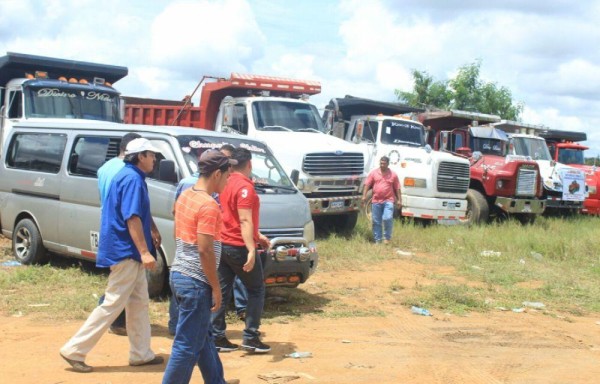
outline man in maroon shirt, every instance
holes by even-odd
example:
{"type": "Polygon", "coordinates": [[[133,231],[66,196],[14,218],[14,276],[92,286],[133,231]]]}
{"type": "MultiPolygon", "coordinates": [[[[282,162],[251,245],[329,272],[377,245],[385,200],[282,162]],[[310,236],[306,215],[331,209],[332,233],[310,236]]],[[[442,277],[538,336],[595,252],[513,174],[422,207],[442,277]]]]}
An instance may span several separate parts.
{"type": "Polygon", "coordinates": [[[394,200],[400,210],[401,206],[401,196],[399,179],[396,173],[389,169],[389,158],[383,155],[380,160],[380,167],[370,172],[365,183],[362,200],[364,205],[367,200],[367,194],[369,190],[373,189],[372,200],[372,229],[375,243],[381,243],[382,239],[382,223],[383,225],[383,243],[388,244],[391,238],[393,226],[394,200]]]}
{"type": "MultiPolygon", "coordinates": [[[[242,348],[258,353],[265,353],[270,351],[271,347],[261,342],[259,328],[264,304],[265,288],[261,259],[257,254],[256,249],[259,244],[266,249],[269,245],[269,240],[259,232],[259,198],[255,191],[252,177],[252,155],[250,151],[244,148],[235,148],[231,158],[237,161],[237,165],[232,166],[232,171],[228,183],[220,195],[223,218],[223,225],[221,230],[222,244],[222,251],[221,260],[218,270],[222,293],[223,303],[229,303],[231,296],[234,279],[237,275],[246,287],[248,293],[245,323],[243,334],[242,348]]],[[[222,352],[236,350],[238,345],[231,343],[225,336],[226,325],[225,316],[226,304],[212,315],[212,325],[216,348],[222,352]]]]}

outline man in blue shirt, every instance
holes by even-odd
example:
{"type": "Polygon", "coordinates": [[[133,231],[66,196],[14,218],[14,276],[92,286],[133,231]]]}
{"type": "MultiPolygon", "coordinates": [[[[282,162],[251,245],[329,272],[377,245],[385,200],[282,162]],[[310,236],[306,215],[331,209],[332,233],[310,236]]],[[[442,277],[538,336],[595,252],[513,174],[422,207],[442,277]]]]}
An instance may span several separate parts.
{"type": "Polygon", "coordinates": [[[156,264],[154,254],[160,245],[160,237],[150,215],[150,201],[144,175],[153,170],[156,159],[155,154],[160,152],[147,139],[140,138],[132,140],[127,146],[124,159],[125,165],[114,177],[110,185],[102,210],[99,244],[96,261],[97,266],[110,268],[110,272],[104,302],[93,311],[80,329],[60,350],[60,354],[72,367],[76,372],[87,373],[94,369],[85,363],[85,358],[120,312],[125,308],[127,312],[127,331],[130,343],[129,365],[134,366],[162,364],[165,360],[160,356],[156,356],[150,347],[151,334],[149,312],[149,300],[146,273],[146,269],[154,269],[156,264]]]}
{"type": "MultiPolygon", "coordinates": [[[[131,133],[127,133],[121,140],[119,148],[119,155],[103,164],[97,171],[100,200],[101,207],[103,206],[112,180],[117,173],[125,166],[124,160],[127,144],[133,140],[141,137],[138,133],[131,133]]],[[[117,335],[126,336],[126,320],[125,311],[122,311],[109,328],[109,332],[117,335]]],[[[103,303],[105,296],[104,293],[99,300],[99,306],[103,303]]]]}

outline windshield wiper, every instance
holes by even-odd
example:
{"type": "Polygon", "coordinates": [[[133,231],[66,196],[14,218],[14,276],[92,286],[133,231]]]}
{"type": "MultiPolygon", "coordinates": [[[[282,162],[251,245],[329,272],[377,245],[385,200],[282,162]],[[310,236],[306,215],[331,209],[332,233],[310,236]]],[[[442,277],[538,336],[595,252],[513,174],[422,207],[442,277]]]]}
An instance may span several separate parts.
{"type": "Polygon", "coordinates": [[[295,193],[297,191],[294,187],[269,184],[261,183],[255,183],[255,188],[262,189],[278,189],[293,192],[295,193]]]}
{"type": "Polygon", "coordinates": [[[312,128],[301,128],[296,131],[301,132],[311,132],[322,133],[322,132],[316,129],[312,128]]]}
{"type": "Polygon", "coordinates": [[[283,126],[277,125],[266,125],[264,126],[259,128],[260,130],[269,131],[285,131],[292,132],[292,130],[283,126]]]}

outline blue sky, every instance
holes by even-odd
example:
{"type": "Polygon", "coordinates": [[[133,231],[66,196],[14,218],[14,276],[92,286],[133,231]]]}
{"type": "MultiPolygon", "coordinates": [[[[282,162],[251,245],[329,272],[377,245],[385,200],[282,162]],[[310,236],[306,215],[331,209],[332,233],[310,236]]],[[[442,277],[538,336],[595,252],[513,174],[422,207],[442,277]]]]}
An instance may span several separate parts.
{"type": "Polygon", "coordinates": [[[490,2],[475,0],[369,0],[306,1],[230,0],[145,1],[137,0],[0,0],[0,54],[9,51],[127,66],[130,75],[115,85],[124,95],[176,99],[191,93],[203,75],[228,76],[232,71],[317,80],[322,83],[322,93],[312,99],[320,109],[332,98],[348,94],[393,102],[395,89],[412,90],[411,69],[425,70],[439,80],[452,78],[460,66],[482,60],[481,78],[510,88],[514,99],[525,104],[523,121],[556,129],[586,131],[593,155],[600,153],[600,86],[600,51],[595,48],[600,38],[600,0],[577,2],[560,0],[534,1],[501,0],[490,2]]]}

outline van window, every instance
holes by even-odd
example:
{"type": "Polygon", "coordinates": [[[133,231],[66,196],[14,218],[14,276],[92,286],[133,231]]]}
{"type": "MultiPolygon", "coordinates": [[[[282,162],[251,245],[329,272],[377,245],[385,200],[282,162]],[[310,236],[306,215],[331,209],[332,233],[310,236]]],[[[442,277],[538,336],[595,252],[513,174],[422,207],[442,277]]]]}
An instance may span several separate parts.
{"type": "MultiPolygon", "coordinates": [[[[164,159],[173,161],[177,164],[173,151],[170,145],[167,141],[158,139],[153,139],[149,138],[153,146],[154,146],[162,152],[156,154],[156,160],[153,171],[146,176],[151,179],[159,180],[159,169],[160,161],[164,159]]],[[[179,173],[177,169],[175,170],[179,173]]]]}
{"type": "Polygon", "coordinates": [[[75,141],[69,157],[68,172],[73,175],[88,177],[96,177],[98,169],[107,161],[119,155],[119,146],[121,138],[97,137],[91,135],[86,137],[78,137],[75,141]]]}
{"type": "Polygon", "coordinates": [[[54,173],[59,173],[67,139],[67,135],[61,134],[25,133],[18,133],[14,135],[8,150],[7,163],[8,167],[26,170],[54,173]]]}

